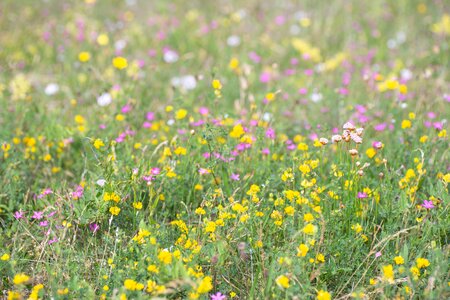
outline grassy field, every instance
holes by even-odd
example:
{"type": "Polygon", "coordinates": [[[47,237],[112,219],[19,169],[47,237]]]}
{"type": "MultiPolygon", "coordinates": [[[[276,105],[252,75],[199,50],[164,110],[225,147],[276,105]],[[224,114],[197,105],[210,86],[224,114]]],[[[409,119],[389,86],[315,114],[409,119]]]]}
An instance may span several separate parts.
{"type": "Polygon", "coordinates": [[[450,162],[448,133],[450,114],[450,4],[442,0],[231,1],[97,0],[1,0],[0,13],[0,299],[20,299],[446,299],[450,298],[449,257],[449,202],[450,162]]]}

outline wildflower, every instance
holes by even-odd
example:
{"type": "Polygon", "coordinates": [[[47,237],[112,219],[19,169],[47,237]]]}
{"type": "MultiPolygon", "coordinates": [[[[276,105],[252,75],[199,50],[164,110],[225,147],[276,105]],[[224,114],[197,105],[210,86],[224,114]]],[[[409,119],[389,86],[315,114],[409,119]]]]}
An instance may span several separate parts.
{"type": "Polygon", "coordinates": [[[373,158],[377,153],[375,149],[374,148],[370,148],[366,150],[366,154],[369,158],[373,158]]]}
{"type": "Polygon", "coordinates": [[[4,261],[8,261],[10,259],[10,255],[6,253],[4,253],[0,258],[0,260],[4,261]]]}
{"type": "Polygon", "coordinates": [[[158,260],[164,263],[164,264],[168,264],[172,263],[172,253],[165,249],[164,249],[160,251],[158,255],[158,260]]]}
{"type": "Polygon", "coordinates": [[[24,212],[20,210],[18,212],[17,210],[14,214],[14,218],[17,220],[18,220],[24,217],[24,212]]]}
{"type": "Polygon", "coordinates": [[[401,124],[401,128],[404,129],[411,128],[412,124],[410,120],[403,120],[401,124]]]}
{"type": "Polygon", "coordinates": [[[238,174],[233,173],[230,175],[230,179],[234,180],[235,181],[239,181],[240,179],[240,175],[238,174]]]}
{"type": "Polygon", "coordinates": [[[309,223],[309,224],[306,225],[302,230],[305,234],[309,235],[313,235],[316,229],[315,226],[309,223]]]}
{"type": "Polygon", "coordinates": [[[120,70],[125,69],[128,65],[127,59],[124,58],[119,56],[120,57],[115,57],[112,62],[114,67],[120,70]]]}
{"type": "Polygon", "coordinates": [[[289,279],[288,277],[284,275],[281,275],[276,278],[276,283],[278,286],[286,289],[290,287],[289,279]]]}
{"type": "Polygon", "coordinates": [[[30,218],[35,219],[39,220],[43,218],[43,212],[41,211],[35,211],[32,217],[30,218]]]}
{"type": "Polygon", "coordinates": [[[394,263],[395,261],[396,265],[400,265],[404,264],[404,258],[401,256],[396,256],[394,259],[394,263]]]}
{"type": "Polygon", "coordinates": [[[226,300],[227,297],[220,292],[216,292],[218,293],[211,295],[211,298],[209,299],[214,300],[226,300]]]}
{"type": "Polygon", "coordinates": [[[98,232],[99,226],[99,225],[95,223],[91,223],[90,225],[89,223],[89,228],[94,234],[97,230],[98,232]]]}
{"type": "Polygon", "coordinates": [[[175,114],[175,119],[180,120],[185,118],[187,114],[187,110],[183,109],[179,109],[175,114]]]}
{"type": "Polygon", "coordinates": [[[430,262],[425,258],[420,258],[420,257],[416,259],[417,266],[419,269],[428,267],[430,264],[430,262]]]}
{"type": "Polygon", "coordinates": [[[433,209],[435,207],[432,201],[430,200],[423,200],[423,202],[421,206],[426,209],[433,209]]]}
{"type": "Polygon", "coordinates": [[[300,244],[297,249],[298,253],[297,251],[297,256],[300,257],[305,257],[307,254],[309,250],[309,247],[308,246],[304,244],[300,244]]]}
{"type": "Polygon", "coordinates": [[[126,279],[124,282],[124,286],[127,290],[134,291],[138,291],[143,289],[144,287],[144,285],[135,281],[131,279],[126,279]]]}
{"type": "Polygon", "coordinates": [[[383,280],[387,281],[391,283],[393,283],[394,279],[394,272],[393,267],[390,263],[389,265],[383,266],[382,269],[383,276],[383,280]]]}
{"type": "Polygon", "coordinates": [[[27,275],[23,273],[19,273],[14,276],[13,283],[16,285],[18,285],[26,283],[30,280],[30,277],[27,275]]]}
{"type": "Polygon", "coordinates": [[[317,300],[331,300],[331,294],[326,291],[320,290],[319,290],[316,297],[317,300]]]}
{"type": "Polygon", "coordinates": [[[119,207],[115,206],[114,206],[110,208],[109,211],[111,214],[116,216],[120,213],[121,209],[119,207]]]}
{"type": "Polygon", "coordinates": [[[79,53],[78,58],[80,62],[86,62],[90,60],[91,56],[89,52],[84,51],[79,53]]]}
{"type": "Polygon", "coordinates": [[[212,283],[212,278],[209,276],[205,276],[202,280],[200,284],[197,289],[197,293],[202,294],[208,293],[208,292],[212,290],[213,286],[212,283]]]}

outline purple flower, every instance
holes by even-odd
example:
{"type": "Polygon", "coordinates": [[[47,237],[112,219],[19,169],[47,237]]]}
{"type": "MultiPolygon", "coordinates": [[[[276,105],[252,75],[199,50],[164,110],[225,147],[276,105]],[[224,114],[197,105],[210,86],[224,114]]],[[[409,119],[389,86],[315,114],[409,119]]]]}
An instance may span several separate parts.
{"type": "Polygon", "coordinates": [[[432,201],[430,200],[423,200],[422,207],[426,209],[431,209],[435,207],[432,201]]]}
{"type": "Polygon", "coordinates": [[[89,223],[89,228],[94,234],[97,230],[98,232],[99,226],[99,225],[95,223],[91,223],[90,225],[89,223]]]}
{"type": "Polygon", "coordinates": [[[234,180],[235,181],[239,181],[240,179],[240,175],[238,174],[233,173],[230,175],[230,179],[234,180]]]}
{"type": "Polygon", "coordinates": [[[363,192],[358,192],[357,197],[360,199],[367,198],[368,197],[367,193],[363,192]]]}
{"type": "Polygon", "coordinates": [[[44,227],[48,226],[48,221],[46,220],[42,221],[39,223],[39,226],[44,227]]]}
{"type": "Polygon", "coordinates": [[[275,139],[275,132],[273,128],[269,128],[267,129],[265,134],[267,138],[271,139],[275,139]]]}
{"type": "Polygon", "coordinates": [[[17,220],[23,218],[24,216],[24,212],[20,210],[18,212],[17,210],[14,214],[14,216],[17,220]]]}
{"type": "Polygon", "coordinates": [[[49,245],[54,243],[58,241],[58,238],[56,237],[48,241],[48,243],[49,245]]]}
{"type": "Polygon", "coordinates": [[[35,211],[32,217],[32,219],[37,219],[39,220],[43,218],[43,212],[39,211],[35,211]]]}
{"type": "Polygon", "coordinates": [[[376,258],[380,257],[382,254],[380,251],[378,252],[376,252],[375,255],[376,258]]]}
{"type": "Polygon", "coordinates": [[[211,300],[225,300],[227,298],[225,294],[224,296],[221,292],[217,292],[216,294],[211,295],[211,300]]]}

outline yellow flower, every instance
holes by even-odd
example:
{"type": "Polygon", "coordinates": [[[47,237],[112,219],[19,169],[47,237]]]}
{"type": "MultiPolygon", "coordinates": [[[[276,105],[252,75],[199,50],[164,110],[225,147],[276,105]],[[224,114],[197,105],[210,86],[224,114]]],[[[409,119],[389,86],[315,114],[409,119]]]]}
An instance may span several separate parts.
{"type": "Polygon", "coordinates": [[[127,290],[134,291],[138,291],[143,289],[144,287],[144,285],[135,281],[131,279],[126,279],[124,282],[124,286],[127,290]]]}
{"type": "Polygon", "coordinates": [[[197,293],[202,294],[208,293],[208,292],[212,290],[213,287],[212,282],[212,278],[209,276],[205,276],[202,280],[198,288],[197,289],[197,293]]]}
{"type": "Polygon", "coordinates": [[[320,290],[319,290],[316,297],[317,300],[331,300],[331,294],[326,291],[320,290]]]}
{"type": "Polygon", "coordinates": [[[304,174],[306,174],[310,172],[311,170],[311,169],[307,164],[303,164],[299,166],[299,170],[304,174]]]}
{"type": "Polygon", "coordinates": [[[133,207],[138,210],[141,210],[143,206],[142,202],[138,201],[140,202],[133,202],[133,207]]]}
{"type": "Polygon", "coordinates": [[[245,132],[241,124],[236,124],[238,125],[235,125],[230,133],[230,137],[235,138],[240,138],[245,132]]]}
{"type": "Polygon", "coordinates": [[[415,267],[411,267],[410,270],[410,271],[413,275],[415,278],[416,279],[420,276],[420,272],[419,268],[415,267]]]}
{"type": "Polygon", "coordinates": [[[100,46],[104,46],[108,44],[109,42],[109,37],[105,34],[99,34],[97,38],[97,42],[100,46]]]}
{"type": "Polygon", "coordinates": [[[167,250],[163,249],[165,250],[161,250],[158,255],[158,260],[164,263],[165,264],[170,264],[172,261],[172,253],[171,253],[167,250]]]}
{"type": "Polygon", "coordinates": [[[416,259],[417,266],[419,269],[428,267],[430,264],[430,262],[425,258],[420,258],[420,257],[416,259]]]}
{"type": "Polygon", "coordinates": [[[212,82],[212,87],[217,90],[218,90],[222,89],[222,85],[220,81],[216,79],[215,78],[212,82]]]}
{"type": "Polygon", "coordinates": [[[393,266],[390,264],[382,267],[383,277],[384,280],[390,282],[391,284],[394,280],[394,273],[393,266]]]}
{"type": "Polygon", "coordinates": [[[206,233],[214,233],[216,229],[216,223],[211,221],[209,221],[206,225],[204,230],[205,230],[206,233]]]}
{"type": "Polygon", "coordinates": [[[419,139],[420,143],[424,143],[427,142],[428,138],[428,136],[426,135],[423,136],[419,138],[421,139],[419,139]]]}
{"type": "Polygon", "coordinates": [[[314,220],[314,216],[310,213],[308,213],[303,216],[303,220],[306,222],[312,222],[314,220]]]}
{"type": "Polygon", "coordinates": [[[300,257],[305,257],[307,254],[309,250],[309,247],[308,246],[304,244],[300,244],[298,248],[297,249],[298,253],[297,251],[297,256],[300,257]]]}
{"type": "Polygon", "coordinates": [[[281,275],[276,278],[276,283],[278,286],[286,289],[290,287],[289,279],[288,277],[284,275],[281,275]]]}
{"type": "Polygon", "coordinates": [[[175,114],[175,119],[180,120],[185,118],[187,114],[187,110],[183,109],[179,109],[175,114]]]}
{"type": "Polygon", "coordinates": [[[90,60],[91,56],[89,52],[84,51],[79,53],[78,58],[80,62],[86,62],[90,60]]]}
{"type": "Polygon", "coordinates": [[[302,230],[305,234],[309,235],[313,235],[316,229],[315,226],[309,223],[309,224],[306,225],[302,230]]]}
{"type": "Polygon", "coordinates": [[[4,254],[0,257],[0,260],[4,261],[8,261],[10,259],[10,255],[6,253],[4,254]]]}
{"type": "Polygon", "coordinates": [[[25,283],[29,281],[30,277],[23,273],[19,273],[14,276],[13,282],[15,285],[19,285],[25,283]]]}
{"type": "Polygon", "coordinates": [[[119,56],[120,57],[115,57],[112,62],[114,67],[120,70],[125,69],[128,65],[127,59],[124,58],[119,56]]]}
{"type": "Polygon", "coordinates": [[[366,154],[369,158],[373,158],[377,153],[375,149],[374,148],[370,148],[366,150],[366,154]]]}
{"type": "Polygon", "coordinates": [[[400,265],[404,264],[404,260],[402,256],[396,256],[394,259],[394,263],[395,261],[396,265],[400,265]]]}
{"type": "Polygon", "coordinates": [[[95,141],[94,139],[93,145],[96,149],[100,149],[101,147],[105,145],[101,139],[96,139],[95,141]]]}
{"type": "Polygon", "coordinates": [[[22,299],[20,292],[14,291],[8,291],[8,298],[6,299],[11,300],[22,299]]]}
{"type": "Polygon", "coordinates": [[[147,268],[147,271],[153,273],[158,274],[159,272],[159,270],[157,266],[153,264],[151,266],[150,264],[147,268]]]}
{"type": "Polygon", "coordinates": [[[402,129],[411,128],[411,126],[412,124],[410,120],[403,120],[401,124],[401,127],[402,129]]]}
{"type": "Polygon", "coordinates": [[[121,209],[118,207],[116,206],[114,206],[110,208],[109,211],[112,215],[118,215],[120,213],[121,209]]]}

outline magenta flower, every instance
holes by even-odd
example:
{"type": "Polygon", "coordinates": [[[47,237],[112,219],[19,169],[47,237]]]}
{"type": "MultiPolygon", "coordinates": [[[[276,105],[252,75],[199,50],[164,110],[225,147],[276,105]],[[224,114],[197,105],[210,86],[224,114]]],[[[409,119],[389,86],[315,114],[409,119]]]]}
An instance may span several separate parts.
{"type": "Polygon", "coordinates": [[[267,132],[265,134],[267,138],[271,139],[275,139],[275,133],[274,129],[269,127],[266,131],[267,132]]]}
{"type": "Polygon", "coordinates": [[[14,214],[15,219],[19,220],[20,219],[24,217],[24,212],[20,210],[18,212],[17,210],[14,214]]]}
{"type": "Polygon", "coordinates": [[[89,229],[94,233],[99,230],[99,225],[95,223],[91,223],[90,225],[89,223],[89,229]]]}
{"type": "Polygon", "coordinates": [[[423,202],[421,206],[426,209],[433,209],[435,207],[432,201],[430,200],[423,200],[423,202]]]}
{"type": "Polygon", "coordinates": [[[211,298],[209,299],[214,300],[225,300],[227,298],[225,294],[224,296],[221,292],[217,292],[216,294],[211,295],[211,298]]]}
{"type": "Polygon", "coordinates": [[[357,196],[359,199],[363,199],[368,197],[367,193],[363,192],[358,192],[357,196]]]}
{"type": "Polygon", "coordinates": [[[35,211],[32,217],[30,218],[34,219],[38,219],[39,220],[43,218],[43,212],[39,211],[35,211]]]}

